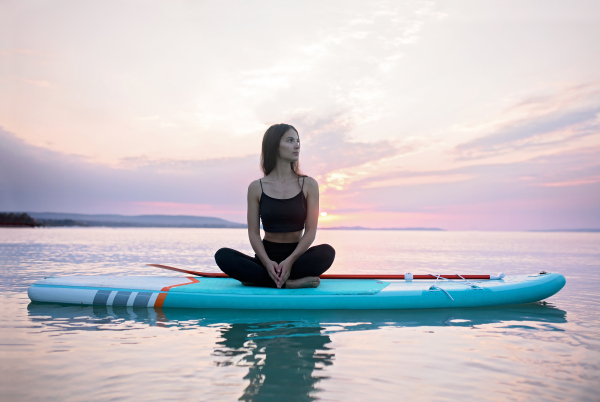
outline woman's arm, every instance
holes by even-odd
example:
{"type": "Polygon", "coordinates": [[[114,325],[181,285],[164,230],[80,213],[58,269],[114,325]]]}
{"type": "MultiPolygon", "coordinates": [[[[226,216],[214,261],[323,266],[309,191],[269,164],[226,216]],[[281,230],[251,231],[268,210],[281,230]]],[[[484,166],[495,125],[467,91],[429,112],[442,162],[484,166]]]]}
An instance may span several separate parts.
{"type": "Polygon", "coordinates": [[[260,236],[259,200],[262,193],[259,181],[254,181],[248,186],[247,207],[247,218],[248,234],[250,243],[257,256],[266,268],[270,277],[271,277],[276,284],[280,279],[278,274],[279,266],[276,262],[270,260],[266,252],[260,236]]]}
{"type": "Polygon", "coordinates": [[[305,224],[305,231],[296,248],[290,256],[280,263],[278,268],[280,280],[276,281],[278,288],[283,287],[289,276],[294,263],[299,257],[305,253],[314,241],[316,236],[319,212],[319,190],[317,180],[306,176],[304,186],[307,191],[307,216],[305,224]]]}

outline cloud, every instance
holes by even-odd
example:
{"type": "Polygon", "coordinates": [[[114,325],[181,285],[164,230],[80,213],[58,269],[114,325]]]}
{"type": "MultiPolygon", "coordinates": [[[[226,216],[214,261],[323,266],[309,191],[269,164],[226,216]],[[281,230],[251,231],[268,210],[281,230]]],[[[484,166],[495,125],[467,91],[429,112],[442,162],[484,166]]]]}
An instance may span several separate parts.
{"type": "Polygon", "coordinates": [[[554,182],[546,183],[541,183],[540,186],[551,187],[558,187],[573,186],[577,186],[586,184],[599,183],[600,181],[600,175],[595,176],[586,177],[569,181],[554,182]]]}
{"type": "Polygon", "coordinates": [[[377,166],[390,159],[416,152],[428,146],[418,139],[410,137],[404,139],[369,141],[358,141],[353,138],[352,133],[357,123],[347,117],[347,109],[341,108],[340,110],[327,113],[323,112],[319,114],[306,111],[297,111],[290,114],[285,120],[300,129],[300,136],[302,147],[300,162],[301,169],[319,181],[321,190],[325,195],[324,200],[327,204],[327,195],[330,189],[345,190],[351,183],[363,180],[365,175],[370,176],[374,170],[378,174],[377,166]]]}
{"type": "Polygon", "coordinates": [[[484,137],[459,145],[457,149],[465,159],[485,157],[512,152],[519,149],[547,147],[585,136],[600,134],[600,123],[598,117],[600,107],[591,109],[547,116],[537,116],[508,125],[484,137]]]}
{"type": "Polygon", "coordinates": [[[145,202],[132,202],[131,204],[136,207],[139,207],[139,214],[157,214],[176,215],[187,214],[205,216],[220,217],[226,215],[229,217],[234,216],[238,216],[238,221],[244,221],[246,214],[246,210],[224,208],[218,205],[186,203],[143,201],[145,202]]]}
{"type": "Polygon", "coordinates": [[[476,175],[468,174],[435,174],[417,175],[405,177],[395,177],[371,182],[362,187],[364,188],[390,187],[428,184],[451,183],[466,181],[474,178],[476,175]]]}
{"type": "MultiPolygon", "coordinates": [[[[600,158],[600,146],[539,157],[524,162],[501,164],[483,164],[444,170],[421,172],[393,172],[349,182],[338,190],[330,186],[323,194],[321,207],[331,215],[330,220],[352,226],[358,224],[369,226],[369,218],[382,227],[429,226],[450,229],[549,229],[559,227],[600,227],[600,212],[596,203],[600,196],[600,158]]],[[[244,223],[246,192],[249,182],[260,176],[257,155],[235,158],[200,160],[154,160],[150,158],[129,158],[118,168],[90,162],[85,158],[60,153],[29,145],[6,131],[0,129],[0,210],[9,211],[140,214],[145,213],[187,214],[219,217],[244,223]]],[[[335,163],[325,160],[322,165],[332,169],[371,160],[382,152],[388,152],[382,144],[361,152],[348,141],[341,127],[339,132],[318,132],[305,135],[315,142],[315,162],[330,155],[332,149],[324,149],[334,143],[340,153],[357,156],[349,162],[342,159],[335,163]]],[[[335,173],[324,169],[325,179],[335,173]]]]}
{"type": "MultiPolygon", "coordinates": [[[[261,104],[261,110],[276,110],[279,121],[282,109],[285,115],[300,109],[313,114],[336,114],[355,125],[376,121],[391,111],[386,97],[398,97],[390,91],[396,78],[395,73],[407,49],[418,41],[426,25],[444,17],[436,9],[437,5],[431,2],[409,1],[402,3],[381,1],[376,3],[348,2],[346,11],[340,12],[338,4],[330,3],[319,4],[320,12],[312,16],[310,24],[318,27],[300,37],[294,36],[285,39],[295,45],[276,46],[276,50],[282,48],[277,58],[266,59],[259,68],[249,69],[241,73],[242,80],[235,86],[239,94],[261,104]]],[[[264,121],[271,121],[271,116],[261,112],[264,121]]]]}
{"type": "Polygon", "coordinates": [[[49,53],[31,49],[25,48],[11,48],[13,49],[0,50],[0,56],[15,56],[19,55],[30,56],[34,56],[34,57],[47,59],[56,57],[54,55],[49,53]]]}
{"type": "Polygon", "coordinates": [[[143,158],[129,158],[119,168],[91,162],[79,156],[65,154],[30,145],[0,128],[0,210],[11,211],[37,211],[93,213],[139,213],[152,209],[156,214],[161,210],[180,213],[211,212],[211,208],[203,208],[198,205],[220,206],[212,209],[220,217],[244,222],[245,202],[247,185],[259,175],[258,156],[204,160],[168,161],[155,161],[143,158]]]}
{"type": "MultiPolygon", "coordinates": [[[[247,185],[261,176],[258,153],[241,157],[206,159],[158,159],[145,156],[122,158],[117,166],[92,162],[84,157],[66,154],[27,144],[12,134],[0,129],[0,186],[3,190],[0,195],[0,209],[18,211],[37,211],[101,213],[179,213],[208,214],[239,221],[244,219],[241,215],[245,214],[247,185]]],[[[306,166],[306,173],[323,181],[323,191],[327,188],[327,180],[332,172],[344,168],[350,168],[396,154],[400,149],[386,141],[370,143],[354,142],[349,138],[348,128],[330,116],[322,119],[313,120],[297,117],[295,123],[300,123],[302,144],[301,166],[306,166]]]]}
{"type": "Polygon", "coordinates": [[[44,88],[50,88],[55,86],[51,83],[45,80],[34,80],[22,78],[19,78],[20,81],[36,86],[44,88]]]}
{"type": "Polygon", "coordinates": [[[515,151],[527,149],[545,149],[562,146],[566,143],[588,136],[600,135],[600,90],[597,85],[590,85],[566,89],[554,96],[532,97],[520,102],[513,107],[508,109],[503,120],[484,124],[492,127],[487,134],[456,146],[455,150],[460,160],[476,159],[507,154],[515,151]]]}
{"type": "Polygon", "coordinates": [[[450,229],[481,229],[512,230],[547,229],[559,227],[600,227],[600,211],[596,203],[600,196],[600,146],[536,157],[523,162],[490,164],[484,163],[441,170],[423,171],[394,171],[350,182],[342,191],[334,191],[328,195],[328,212],[335,214],[349,214],[369,216],[375,212],[383,216],[386,212],[390,214],[389,226],[407,226],[409,222],[414,222],[415,214],[423,214],[422,219],[430,225],[450,229]],[[407,218],[406,224],[397,220],[403,213],[407,218]]]}
{"type": "Polygon", "coordinates": [[[413,144],[407,142],[383,140],[370,142],[358,141],[353,140],[350,134],[354,126],[353,122],[346,119],[345,111],[342,111],[318,115],[306,112],[298,112],[289,116],[288,121],[297,128],[302,128],[299,133],[302,147],[300,165],[305,172],[319,180],[321,191],[325,193],[331,188],[343,189],[349,181],[355,180],[356,173],[352,170],[370,163],[375,163],[414,150],[413,144]]]}

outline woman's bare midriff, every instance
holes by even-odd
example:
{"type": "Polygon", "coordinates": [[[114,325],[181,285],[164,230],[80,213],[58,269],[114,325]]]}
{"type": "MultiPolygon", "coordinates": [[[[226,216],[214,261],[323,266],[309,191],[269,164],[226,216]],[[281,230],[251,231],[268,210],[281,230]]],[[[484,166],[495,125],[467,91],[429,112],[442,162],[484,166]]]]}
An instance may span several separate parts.
{"type": "Polygon", "coordinates": [[[264,240],[276,243],[295,243],[299,242],[302,236],[303,231],[302,230],[295,232],[285,232],[281,233],[265,232],[264,240]]]}

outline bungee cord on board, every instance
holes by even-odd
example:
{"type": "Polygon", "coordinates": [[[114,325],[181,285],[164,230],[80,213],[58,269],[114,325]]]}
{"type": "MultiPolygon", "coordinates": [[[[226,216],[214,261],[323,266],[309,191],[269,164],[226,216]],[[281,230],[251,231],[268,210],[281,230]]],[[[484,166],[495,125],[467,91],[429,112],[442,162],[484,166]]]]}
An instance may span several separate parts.
{"type": "MultiPolygon", "coordinates": [[[[441,291],[445,293],[450,299],[454,301],[454,298],[444,289],[438,286],[437,285],[438,280],[442,279],[446,281],[463,285],[468,286],[472,289],[477,290],[482,290],[482,288],[470,281],[465,278],[459,274],[454,274],[464,280],[462,281],[458,281],[445,278],[440,275],[428,274],[436,279],[433,285],[429,287],[428,291],[441,291]]],[[[497,275],[502,278],[505,275],[501,273],[501,274],[497,275]]]]}

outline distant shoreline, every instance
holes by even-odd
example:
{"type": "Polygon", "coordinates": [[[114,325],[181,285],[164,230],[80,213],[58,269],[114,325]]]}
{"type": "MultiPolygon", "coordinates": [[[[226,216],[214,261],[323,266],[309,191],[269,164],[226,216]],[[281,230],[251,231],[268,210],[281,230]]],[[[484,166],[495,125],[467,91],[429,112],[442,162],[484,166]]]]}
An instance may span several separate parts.
{"type": "Polygon", "coordinates": [[[539,230],[529,230],[529,232],[572,232],[589,233],[593,233],[600,232],[600,229],[584,228],[580,229],[559,229],[539,230]]]}
{"type": "MultiPolygon", "coordinates": [[[[27,213],[3,213],[7,224],[11,226],[16,225],[20,226],[25,225],[41,227],[110,227],[117,228],[134,227],[149,228],[153,227],[174,228],[247,228],[246,224],[228,221],[220,218],[199,216],[177,215],[137,215],[97,214],[93,215],[89,214],[59,213],[42,213],[31,212],[27,213]]],[[[4,225],[5,222],[0,221],[0,225],[4,225]]]]}
{"type": "MultiPolygon", "coordinates": [[[[95,227],[118,228],[215,228],[246,229],[248,224],[228,221],[224,219],[213,217],[182,215],[132,215],[96,214],[52,213],[48,212],[42,213],[33,212],[25,213],[17,213],[13,212],[7,213],[0,212],[0,228],[7,228],[42,227],[46,228],[55,227],[95,227]]],[[[424,227],[406,227],[378,228],[358,226],[339,226],[335,227],[318,227],[322,230],[373,231],[422,231],[437,232],[448,231],[448,229],[424,227]]],[[[600,228],[578,228],[570,229],[560,228],[558,229],[511,230],[499,230],[503,231],[550,233],[556,232],[579,233],[600,233],[600,228]]],[[[487,230],[474,230],[478,232],[487,230]]],[[[490,230],[494,232],[498,230],[490,230]]]]}
{"type": "MultiPolygon", "coordinates": [[[[48,228],[67,228],[71,227],[82,228],[166,228],[209,229],[215,228],[220,229],[247,229],[243,226],[210,225],[141,225],[119,224],[91,223],[89,222],[85,223],[81,222],[72,224],[49,224],[46,222],[41,222],[44,224],[37,227],[39,228],[47,229],[48,228]]],[[[20,227],[26,227],[25,225],[20,227]]]]}
{"type": "Polygon", "coordinates": [[[423,228],[419,227],[411,228],[410,227],[406,228],[372,228],[357,226],[350,227],[340,226],[342,227],[319,228],[321,230],[364,230],[371,231],[375,230],[390,231],[446,231],[445,229],[437,228],[423,228]]]}

